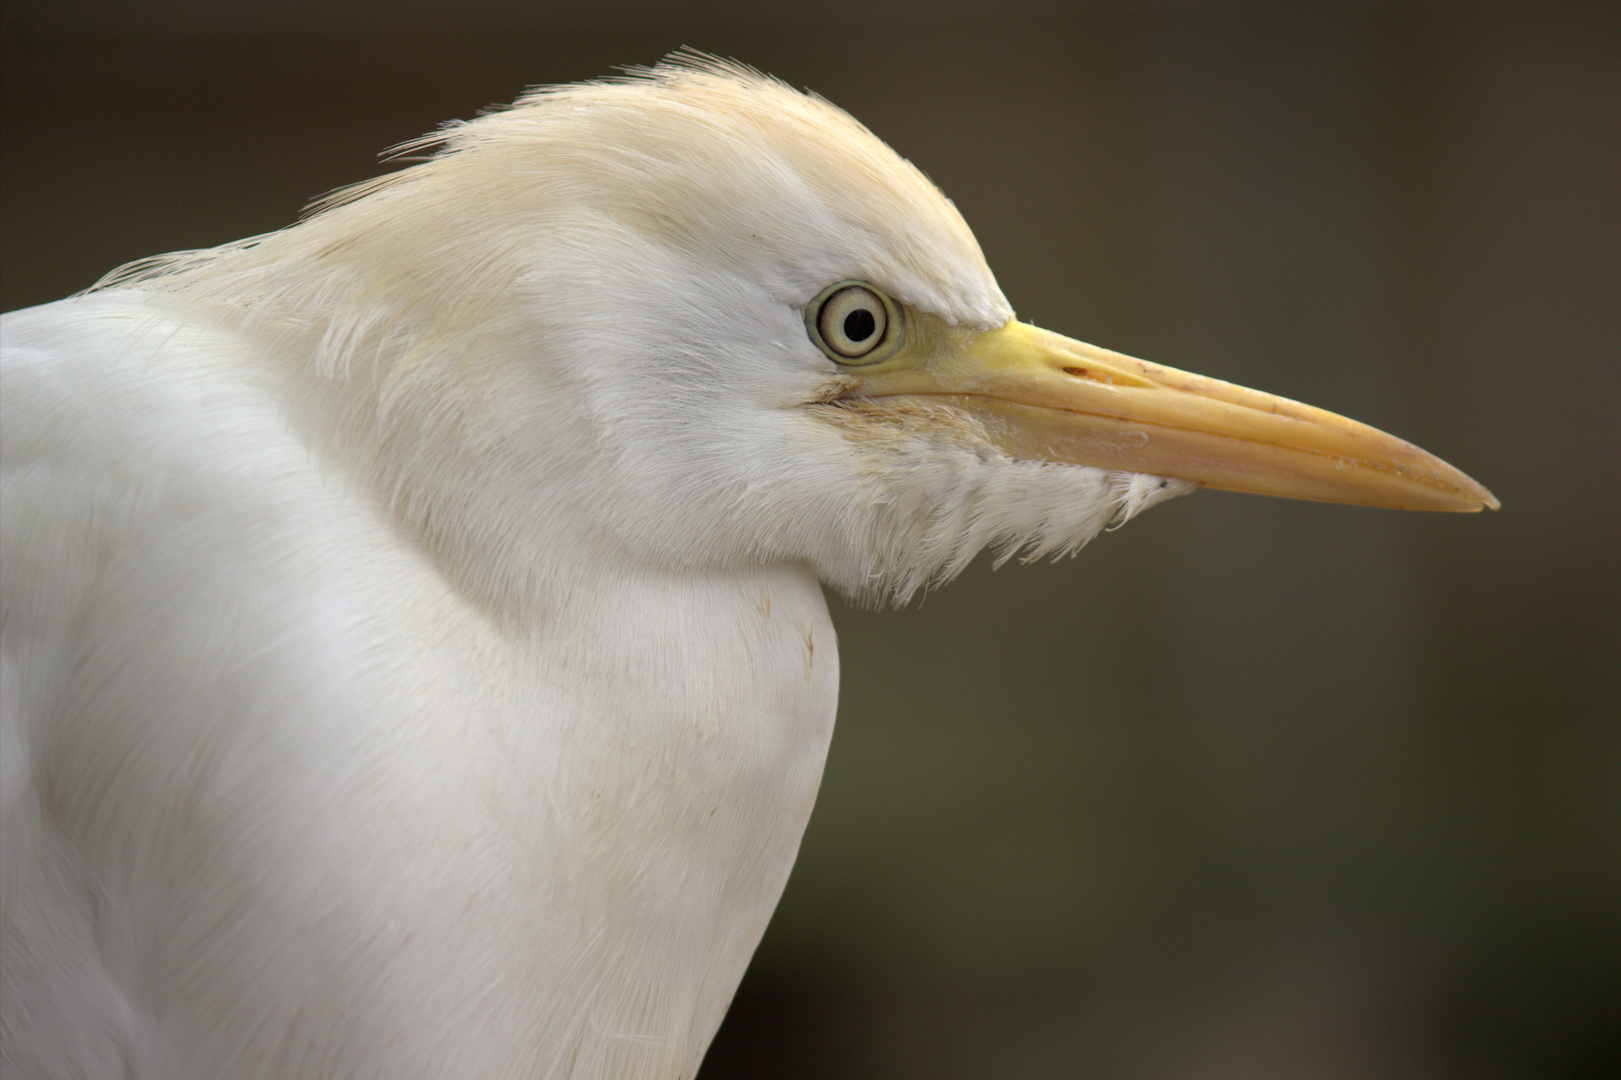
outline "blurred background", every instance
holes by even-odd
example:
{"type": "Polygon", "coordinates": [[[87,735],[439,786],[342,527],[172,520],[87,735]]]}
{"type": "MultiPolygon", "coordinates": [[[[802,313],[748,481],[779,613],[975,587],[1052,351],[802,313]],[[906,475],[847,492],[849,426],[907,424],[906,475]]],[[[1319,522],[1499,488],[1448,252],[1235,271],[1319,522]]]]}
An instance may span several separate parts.
{"type": "Polygon", "coordinates": [[[741,59],[843,105],[937,181],[967,216],[1020,317],[1109,347],[1332,408],[1409,438],[1491,486],[1506,508],[1478,516],[1426,516],[1205,493],[1158,508],[1062,564],[973,568],[904,611],[861,611],[834,601],[845,672],[838,735],[797,869],[701,1078],[1046,1078],[1300,1080],[1621,1076],[1621,73],[1621,4],[865,2],[770,7],[719,0],[224,3],[220,0],[5,0],[2,296],[6,309],[63,297],[126,260],[282,227],[314,196],[378,172],[377,151],[539,84],[602,76],[686,45],[741,59]]]}

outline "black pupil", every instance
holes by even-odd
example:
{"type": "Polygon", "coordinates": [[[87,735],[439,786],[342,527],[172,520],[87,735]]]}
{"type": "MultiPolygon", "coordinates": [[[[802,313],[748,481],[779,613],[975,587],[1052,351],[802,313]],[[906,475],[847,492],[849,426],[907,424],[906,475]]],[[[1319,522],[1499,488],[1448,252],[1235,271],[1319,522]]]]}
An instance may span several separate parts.
{"type": "Polygon", "coordinates": [[[871,337],[876,329],[876,322],[873,312],[864,308],[851,311],[845,318],[843,324],[843,331],[848,340],[855,342],[863,341],[871,337]]]}

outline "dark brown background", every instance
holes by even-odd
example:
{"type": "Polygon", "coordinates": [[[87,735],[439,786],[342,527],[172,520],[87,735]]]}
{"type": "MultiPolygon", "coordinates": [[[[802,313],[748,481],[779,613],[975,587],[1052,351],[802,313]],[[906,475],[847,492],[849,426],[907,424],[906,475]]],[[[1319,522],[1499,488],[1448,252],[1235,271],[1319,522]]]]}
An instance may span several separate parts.
{"type": "Polygon", "coordinates": [[[320,192],[374,174],[376,151],[537,84],[602,75],[686,44],[744,60],[843,104],[931,175],[959,203],[1022,317],[1105,345],[1334,408],[1416,440],[1493,487],[1506,509],[1475,517],[1409,515],[1206,493],[1158,509],[1063,564],[972,570],[906,612],[836,610],[846,674],[839,732],[798,869],[702,1077],[1110,1079],[1574,1078],[1616,1067],[1621,1014],[1621,592],[1617,473],[1621,452],[1621,7],[1610,5],[1048,3],[870,5],[840,0],[764,14],[744,2],[273,4],[16,2],[5,5],[3,302],[8,309],[66,295],[127,259],[279,228],[320,192]]]}

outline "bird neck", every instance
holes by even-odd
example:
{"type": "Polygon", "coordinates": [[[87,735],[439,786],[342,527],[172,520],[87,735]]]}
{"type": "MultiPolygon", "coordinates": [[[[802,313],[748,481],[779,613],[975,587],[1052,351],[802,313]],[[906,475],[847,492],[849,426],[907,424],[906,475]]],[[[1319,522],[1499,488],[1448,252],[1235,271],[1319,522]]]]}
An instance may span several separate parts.
{"type": "Polygon", "coordinates": [[[324,468],[374,506],[398,534],[422,552],[457,593],[500,625],[515,630],[544,625],[552,616],[630,581],[698,582],[721,570],[736,572],[746,568],[673,566],[662,558],[657,536],[634,544],[606,521],[604,506],[615,490],[603,474],[604,434],[578,411],[563,406],[575,389],[542,370],[519,368],[501,358],[481,356],[475,345],[454,356],[397,354],[335,370],[308,361],[316,352],[308,341],[280,344],[276,368],[290,416],[324,468]]]}

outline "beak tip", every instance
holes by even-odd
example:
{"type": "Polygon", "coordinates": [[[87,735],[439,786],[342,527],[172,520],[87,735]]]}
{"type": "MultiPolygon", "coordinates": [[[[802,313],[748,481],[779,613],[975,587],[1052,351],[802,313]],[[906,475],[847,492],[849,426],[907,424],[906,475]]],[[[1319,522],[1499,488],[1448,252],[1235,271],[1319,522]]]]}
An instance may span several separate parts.
{"type": "Polygon", "coordinates": [[[1477,513],[1484,509],[1495,511],[1501,508],[1500,500],[1487,488],[1466,475],[1458,473],[1463,481],[1459,494],[1471,500],[1474,504],[1460,508],[1468,512],[1477,513]]]}

